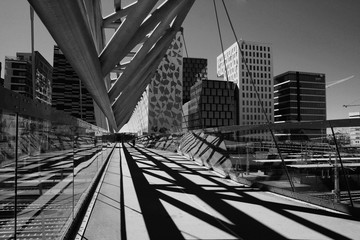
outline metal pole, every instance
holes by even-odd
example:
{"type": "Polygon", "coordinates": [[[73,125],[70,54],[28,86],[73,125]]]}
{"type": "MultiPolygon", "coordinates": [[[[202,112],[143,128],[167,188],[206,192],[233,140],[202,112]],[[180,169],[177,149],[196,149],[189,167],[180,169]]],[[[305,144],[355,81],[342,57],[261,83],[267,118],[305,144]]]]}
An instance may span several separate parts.
{"type": "Polygon", "coordinates": [[[336,137],[334,133],[333,127],[331,126],[330,126],[334,140],[334,141],[336,148],[336,149],[341,166],[342,172],[343,172],[343,176],[344,176],[347,189],[350,202],[352,207],[354,207],[351,195],[349,186],[347,178],[345,174],[345,173],[342,161],[340,154],[340,153],[337,142],[336,137]]]}

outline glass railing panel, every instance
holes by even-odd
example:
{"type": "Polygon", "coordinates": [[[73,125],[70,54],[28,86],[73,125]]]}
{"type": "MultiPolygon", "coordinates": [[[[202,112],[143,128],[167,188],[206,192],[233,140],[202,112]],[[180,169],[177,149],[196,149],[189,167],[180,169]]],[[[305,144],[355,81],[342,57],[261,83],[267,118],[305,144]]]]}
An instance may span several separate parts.
{"type": "Polygon", "coordinates": [[[73,139],[71,126],[55,123],[51,124],[47,121],[21,116],[19,118],[19,142],[21,154],[19,154],[18,169],[18,205],[23,207],[18,213],[18,218],[17,235],[20,237],[34,237],[39,236],[47,238],[57,238],[61,235],[61,231],[67,220],[72,214],[73,209],[72,202],[72,196],[73,192],[71,191],[73,162],[73,139]]]}
{"type": "Polygon", "coordinates": [[[6,111],[0,110],[0,235],[2,238],[9,239],[14,236],[15,222],[16,217],[15,213],[18,208],[15,203],[15,185],[16,177],[15,173],[16,161],[16,114],[6,111]]]}
{"type": "Polygon", "coordinates": [[[50,132],[48,134],[50,140],[49,143],[49,148],[48,152],[44,154],[44,159],[47,163],[43,168],[44,175],[50,180],[47,186],[46,199],[46,204],[41,213],[43,216],[49,227],[50,232],[43,232],[43,234],[50,234],[56,238],[60,237],[66,229],[65,227],[68,220],[73,218],[74,207],[73,200],[73,186],[74,150],[74,135],[73,130],[75,127],[74,125],[52,122],[49,128],[50,132]]]}
{"type": "Polygon", "coordinates": [[[98,160],[102,158],[101,153],[102,155],[101,143],[98,142],[98,138],[94,132],[84,131],[86,130],[78,127],[75,137],[76,141],[76,148],[74,148],[74,201],[75,207],[80,199],[85,196],[87,190],[95,177],[100,166],[98,160]]]}
{"type": "Polygon", "coordinates": [[[274,139],[269,130],[255,130],[251,133],[237,132],[232,132],[229,138],[229,133],[222,132],[221,136],[224,140],[231,163],[231,169],[230,174],[233,179],[243,183],[266,185],[267,187],[299,193],[305,196],[310,196],[314,202],[330,207],[334,203],[339,203],[352,206],[359,206],[360,180],[359,174],[360,158],[360,153],[359,148],[350,145],[338,140],[336,145],[332,133],[325,128],[319,129],[299,129],[298,127],[293,129],[277,129],[273,130],[274,139]]]}

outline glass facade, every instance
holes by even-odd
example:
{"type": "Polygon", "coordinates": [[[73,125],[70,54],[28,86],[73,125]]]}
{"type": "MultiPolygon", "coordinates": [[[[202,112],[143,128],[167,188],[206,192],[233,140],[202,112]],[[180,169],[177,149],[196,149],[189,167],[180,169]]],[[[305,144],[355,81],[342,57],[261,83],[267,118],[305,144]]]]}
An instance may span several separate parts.
{"type": "MultiPolygon", "coordinates": [[[[321,121],[326,120],[326,107],[325,74],[317,73],[295,72],[287,72],[273,78],[275,82],[274,89],[274,117],[276,123],[283,122],[321,121]]],[[[310,138],[322,138],[326,134],[325,129],[303,129],[310,138]]],[[[288,132],[287,134],[283,133],[280,134],[281,138],[287,138],[291,139],[295,138],[299,134],[296,132],[288,132]]]]}
{"type": "Polygon", "coordinates": [[[188,125],[189,129],[198,129],[212,127],[235,125],[238,124],[238,117],[237,111],[238,107],[238,90],[236,84],[231,82],[211,80],[202,80],[195,83],[191,89],[191,100],[189,106],[188,125]]]}

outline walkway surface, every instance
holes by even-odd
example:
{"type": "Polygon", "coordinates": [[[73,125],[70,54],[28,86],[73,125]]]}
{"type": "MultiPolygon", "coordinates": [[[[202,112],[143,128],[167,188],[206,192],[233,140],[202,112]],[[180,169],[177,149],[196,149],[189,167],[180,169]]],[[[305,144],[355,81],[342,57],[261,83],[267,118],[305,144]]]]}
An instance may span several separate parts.
{"type": "Polygon", "coordinates": [[[322,209],[297,201],[257,189],[249,188],[222,177],[175,153],[151,149],[126,144],[116,149],[110,161],[84,232],[83,239],[95,240],[100,239],[134,239],[138,240],[153,239],[289,239],[360,239],[360,222],[347,215],[322,209]]]}

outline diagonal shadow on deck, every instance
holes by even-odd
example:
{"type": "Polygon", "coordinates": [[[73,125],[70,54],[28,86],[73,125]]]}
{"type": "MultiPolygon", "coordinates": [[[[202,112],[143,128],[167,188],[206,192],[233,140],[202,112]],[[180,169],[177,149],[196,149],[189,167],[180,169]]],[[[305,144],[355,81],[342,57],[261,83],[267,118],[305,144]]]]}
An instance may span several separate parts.
{"type": "Polygon", "coordinates": [[[248,188],[228,186],[215,178],[203,173],[203,171],[197,171],[189,167],[177,158],[172,159],[171,155],[167,156],[148,149],[137,146],[136,148],[124,148],[126,159],[131,172],[145,222],[147,228],[151,239],[158,239],[163,238],[166,234],[167,239],[184,239],[178,228],[169,214],[164,207],[161,200],[176,207],[207,223],[213,227],[232,235],[236,239],[263,239],[265,235],[267,239],[286,239],[283,235],[265,225],[254,217],[242,211],[228,203],[229,200],[259,205],[268,209],[319,233],[333,239],[349,239],[349,238],[337,232],[331,230],[321,225],[321,223],[315,223],[298,216],[289,211],[294,211],[329,216],[333,217],[353,220],[351,217],[341,214],[334,213],[322,210],[309,209],[304,207],[264,201],[250,195],[249,192],[258,191],[248,188]],[[195,195],[212,208],[223,215],[230,223],[214,216],[195,207],[181,201],[164,193],[164,191],[182,193],[195,195]],[[185,173],[200,176],[222,188],[224,190],[212,189],[209,190],[209,186],[197,184],[182,175],[185,173]],[[145,176],[150,176],[168,184],[161,184],[149,183],[145,176]],[[168,167],[164,162],[171,162],[176,168],[168,167]],[[166,173],[169,177],[165,177],[156,173],[157,171],[166,173]],[[223,193],[233,193],[232,197],[223,193]]]}

